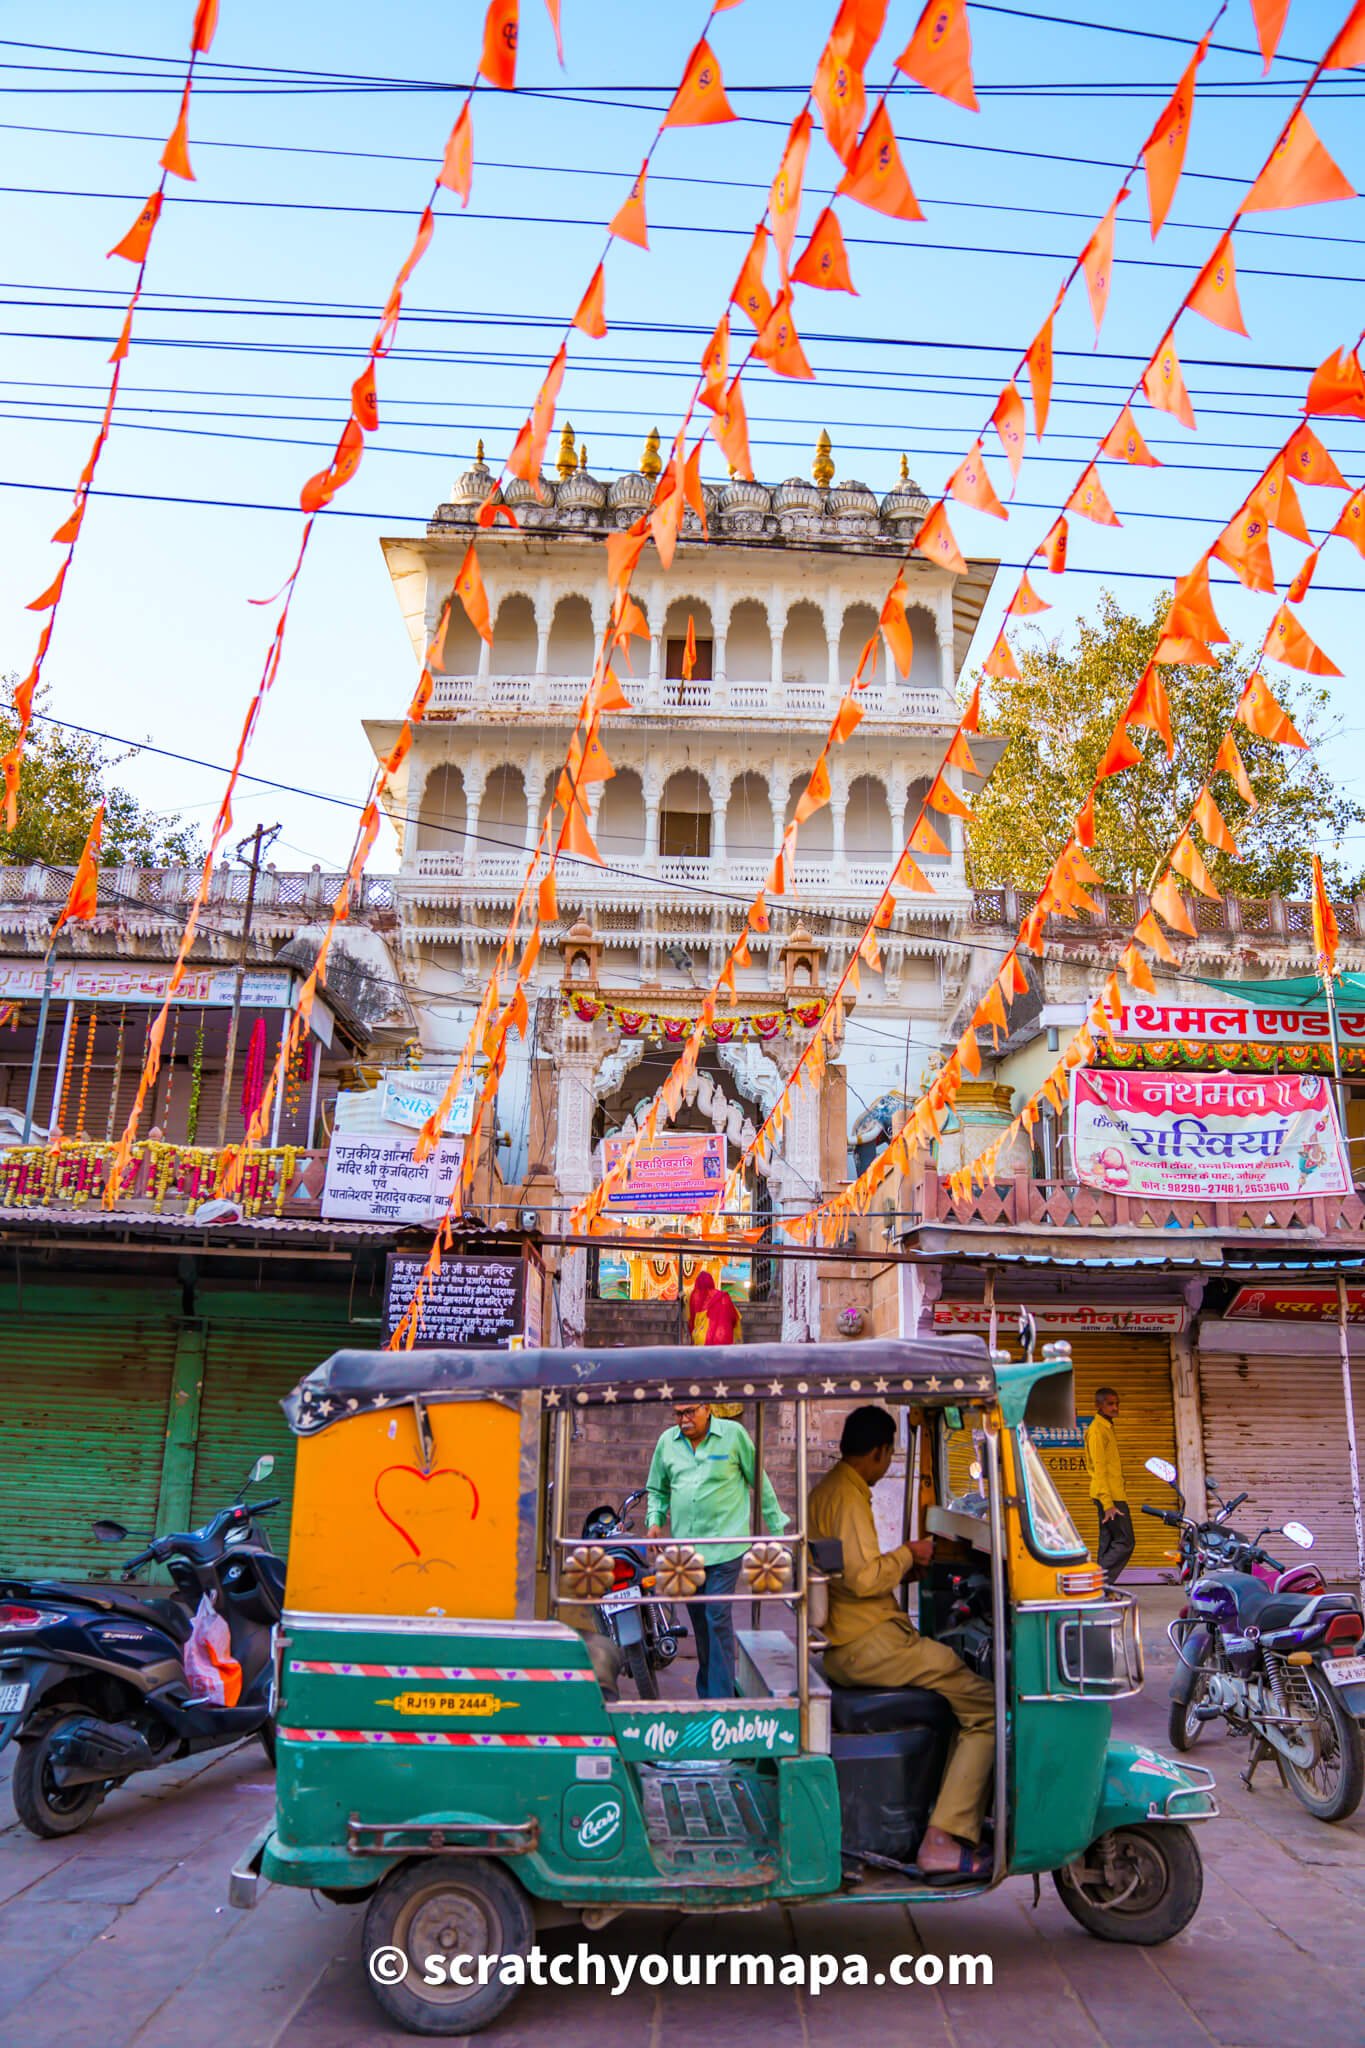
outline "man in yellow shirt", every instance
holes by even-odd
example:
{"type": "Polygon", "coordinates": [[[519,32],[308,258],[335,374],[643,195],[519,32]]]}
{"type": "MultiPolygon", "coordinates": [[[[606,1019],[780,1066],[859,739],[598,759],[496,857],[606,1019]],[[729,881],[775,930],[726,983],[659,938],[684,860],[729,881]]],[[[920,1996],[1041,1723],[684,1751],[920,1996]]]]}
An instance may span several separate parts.
{"type": "Polygon", "coordinates": [[[1084,1452],[1090,1479],[1089,1492],[1097,1507],[1099,1526],[1097,1557],[1107,1587],[1113,1587],[1132,1556],[1135,1545],[1133,1525],[1127,1501],[1121,1459],[1114,1423],[1119,1411],[1120,1397],[1115,1389],[1100,1386],[1095,1395],[1096,1412],[1084,1435],[1084,1452]]]}
{"type": "Polygon", "coordinates": [[[808,1530],[813,1538],[836,1538],[843,1546],[842,1571],[830,1581],[824,1669],[831,1682],[841,1686],[925,1688],[943,1695],[959,1724],[917,1863],[926,1876],[951,1881],[989,1876],[990,1854],[979,1846],[994,1752],[993,1688],[946,1646],[920,1635],[894,1597],[899,1581],[931,1561],[932,1541],[926,1537],[881,1553],[871,1506],[871,1487],[887,1473],[894,1455],[895,1423],[888,1411],[868,1406],[853,1411],[843,1425],[840,1460],[809,1495],[808,1530]]]}

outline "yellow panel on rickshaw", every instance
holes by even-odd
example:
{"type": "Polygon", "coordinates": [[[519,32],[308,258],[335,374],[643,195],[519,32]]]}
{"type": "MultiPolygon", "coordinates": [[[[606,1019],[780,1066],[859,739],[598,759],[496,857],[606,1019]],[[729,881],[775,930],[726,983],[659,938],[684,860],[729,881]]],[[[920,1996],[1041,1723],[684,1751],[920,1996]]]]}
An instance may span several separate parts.
{"type": "Polygon", "coordinates": [[[299,1440],[288,1568],[287,1605],[295,1612],[509,1618],[516,1614],[520,1417],[515,1407],[492,1401],[432,1402],[425,1411],[431,1435],[430,1455],[424,1458],[416,1418],[409,1406],[360,1413],[299,1440]]]}

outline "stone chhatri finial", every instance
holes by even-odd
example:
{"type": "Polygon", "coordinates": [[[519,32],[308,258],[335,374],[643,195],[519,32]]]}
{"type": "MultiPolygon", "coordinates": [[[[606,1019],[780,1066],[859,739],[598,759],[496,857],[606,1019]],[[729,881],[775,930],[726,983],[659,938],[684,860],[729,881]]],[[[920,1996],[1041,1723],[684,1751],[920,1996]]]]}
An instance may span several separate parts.
{"type": "Polygon", "coordinates": [[[659,431],[656,425],[648,434],[640,460],[640,473],[650,480],[656,479],[662,471],[661,444],[659,431]]]}
{"type": "Polygon", "coordinates": [[[585,441],[579,445],[578,458],[578,467],[581,472],[586,473],[588,468],[588,453],[585,441]]]}
{"type": "Polygon", "coordinates": [[[899,481],[902,485],[908,484],[910,480],[910,472],[906,455],[902,454],[900,458],[899,481]]]}
{"type": "Polygon", "coordinates": [[[483,440],[481,436],[476,443],[475,464],[481,466],[485,464],[485,448],[483,440]]]}
{"type": "Polygon", "coordinates": [[[815,458],[812,467],[812,476],[815,483],[822,489],[828,489],[834,480],[835,466],[832,457],[832,443],[827,429],[822,429],[816,447],[815,458]]]}
{"type": "Polygon", "coordinates": [[[571,423],[566,421],[562,429],[557,461],[557,473],[561,480],[566,480],[574,471],[577,465],[573,427],[571,423]]]}

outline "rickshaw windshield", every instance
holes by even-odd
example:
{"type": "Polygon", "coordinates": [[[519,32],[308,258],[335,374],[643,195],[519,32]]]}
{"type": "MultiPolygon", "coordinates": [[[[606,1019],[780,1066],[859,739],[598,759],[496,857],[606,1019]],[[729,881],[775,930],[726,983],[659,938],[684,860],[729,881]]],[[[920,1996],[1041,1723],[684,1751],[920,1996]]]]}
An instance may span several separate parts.
{"type": "Polygon", "coordinates": [[[1025,1425],[1020,1424],[1016,1432],[1026,1511],[1028,1543],[1038,1556],[1049,1559],[1086,1557],[1086,1547],[1025,1425]]]}

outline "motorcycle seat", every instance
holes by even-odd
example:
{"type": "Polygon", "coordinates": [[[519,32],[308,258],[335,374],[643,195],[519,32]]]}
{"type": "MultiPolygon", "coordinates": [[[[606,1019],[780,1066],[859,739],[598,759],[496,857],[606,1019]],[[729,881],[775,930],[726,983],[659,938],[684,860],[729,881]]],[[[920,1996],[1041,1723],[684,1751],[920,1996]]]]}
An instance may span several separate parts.
{"type": "Polygon", "coordinates": [[[69,1582],[29,1582],[32,1593],[37,1597],[64,1601],[152,1623],[179,1643],[188,1641],[193,1620],[180,1603],[171,1599],[146,1595],[113,1585],[81,1586],[69,1582]]]}
{"type": "Polygon", "coordinates": [[[947,1701],[938,1693],[919,1687],[880,1688],[839,1686],[831,1683],[829,1691],[833,1730],[843,1734],[883,1733],[913,1727],[952,1728],[956,1720],[947,1701]]]}
{"type": "Polygon", "coordinates": [[[1239,1626],[1244,1630],[1253,1625],[1263,1634],[1289,1626],[1310,1602],[1302,1592],[1278,1594],[1253,1574],[1229,1570],[1207,1575],[1233,1594],[1236,1603],[1239,1626]]]}

